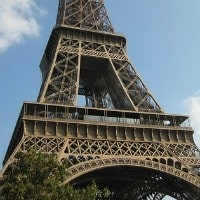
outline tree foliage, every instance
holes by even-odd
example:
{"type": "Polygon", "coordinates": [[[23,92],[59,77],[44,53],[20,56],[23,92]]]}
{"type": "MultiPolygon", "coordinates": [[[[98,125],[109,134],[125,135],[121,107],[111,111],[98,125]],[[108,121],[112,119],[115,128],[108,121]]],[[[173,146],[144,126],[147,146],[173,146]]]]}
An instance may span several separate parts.
{"type": "Polygon", "coordinates": [[[3,199],[8,200],[14,199],[17,200],[55,200],[105,200],[109,198],[110,193],[108,189],[99,190],[97,186],[94,181],[89,185],[85,188],[81,189],[75,189],[72,185],[68,184],[62,184],[66,177],[68,167],[69,167],[67,162],[61,164],[54,156],[31,151],[27,153],[22,153],[18,154],[16,161],[12,164],[4,175],[4,177],[1,183],[1,191],[0,198],[3,197],[3,199]]]}

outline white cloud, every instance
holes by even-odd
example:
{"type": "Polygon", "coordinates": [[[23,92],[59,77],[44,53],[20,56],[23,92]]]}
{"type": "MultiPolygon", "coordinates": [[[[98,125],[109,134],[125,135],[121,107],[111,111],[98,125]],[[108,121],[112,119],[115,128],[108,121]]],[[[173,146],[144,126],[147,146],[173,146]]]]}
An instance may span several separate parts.
{"type": "Polygon", "coordinates": [[[1,52],[13,45],[21,42],[26,37],[37,37],[39,34],[40,28],[35,16],[42,15],[45,13],[42,9],[37,6],[36,1],[37,0],[0,0],[0,52],[1,52]]]}
{"type": "Polygon", "coordinates": [[[188,98],[184,100],[183,104],[190,117],[190,121],[193,128],[195,132],[194,137],[196,143],[200,148],[200,91],[193,96],[189,97],[188,98]]]}

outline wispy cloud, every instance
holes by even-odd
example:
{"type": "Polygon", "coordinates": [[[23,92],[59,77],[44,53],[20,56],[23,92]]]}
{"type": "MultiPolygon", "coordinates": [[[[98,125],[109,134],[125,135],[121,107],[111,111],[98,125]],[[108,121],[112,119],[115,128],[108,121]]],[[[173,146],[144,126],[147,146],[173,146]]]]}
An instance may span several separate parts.
{"type": "Polygon", "coordinates": [[[198,92],[193,96],[191,96],[184,100],[183,103],[184,108],[185,106],[186,111],[189,115],[190,117],[190,121],[193,128],[195,132],[194,137],[196,143],[200,148],[200,92],[198,92]]]}
{"type": "Polygon", "coordinates": [[[7,0],[3,1],[4,0],[0,1],[0,52],[4,51],[13,45],[21,42],[24,38],[29,37],[36,37],[38,36],[40,31],[40,27],[37,21],[36,16],[40,15],[40,16],[44,14],[46,12],[37,6],[36,1],[37,0],[7,0]]]}

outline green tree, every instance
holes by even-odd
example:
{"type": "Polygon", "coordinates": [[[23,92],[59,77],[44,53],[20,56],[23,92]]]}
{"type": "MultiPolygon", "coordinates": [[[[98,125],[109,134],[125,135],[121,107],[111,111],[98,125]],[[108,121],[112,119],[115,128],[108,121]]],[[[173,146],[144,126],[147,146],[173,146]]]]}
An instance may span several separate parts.
{"type": "Polygon", "coordinates": [[[20,200],[104,200],[109,199],[110,193],[108,189],[99,190],[95,182],[93,182],[85,188],[81,189],[75,189],[72,185],[68,184],[62,184],[66,177],[68,167],[69,167],[67,162],[61,163],[57,160],[55,156],[31,151],[27,153],[21,153],[17,155],[16,161],[12,164],[4,175],[4,177],[1,183],[1,191],[0,198],[2,197],[6,200],[13,200],[11,199],[20,200]]]}

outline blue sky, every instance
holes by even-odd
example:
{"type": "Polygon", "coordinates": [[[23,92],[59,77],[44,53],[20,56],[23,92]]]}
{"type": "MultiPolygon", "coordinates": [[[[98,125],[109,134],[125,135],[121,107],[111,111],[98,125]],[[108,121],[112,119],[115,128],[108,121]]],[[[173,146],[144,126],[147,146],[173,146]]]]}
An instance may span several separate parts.
{"type": "MultiPolygon", "coordinates": [[[[195,131],[195,142],[200,146],[200,82],[200,0],[135,0],[105,0],[106,7],[116,32],[121,33],[127,38],[128,44],[128,54],[130,59],[146,84],[162,107],[167,113],[189,114],[191,119],[191,123],[195,131]]],[[[0,112],[0,164],[2,161],[14,128],[19,112],[24,101],[35,101],[37,97],[41,83],[41,74],[38,67],[52,28],[55,24],[58,4],[58,0],[0,0],[0,89],[1,93],[0,112]]]]}

